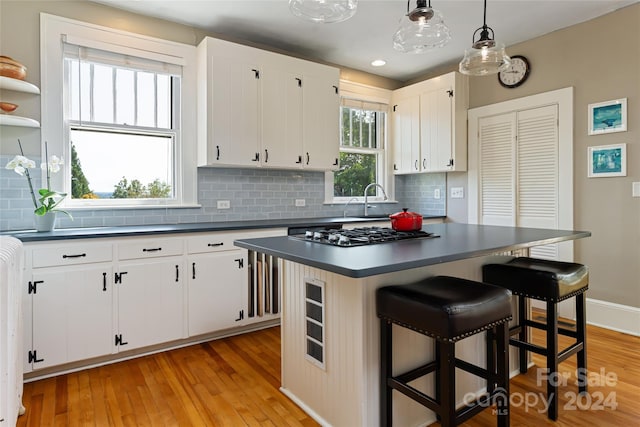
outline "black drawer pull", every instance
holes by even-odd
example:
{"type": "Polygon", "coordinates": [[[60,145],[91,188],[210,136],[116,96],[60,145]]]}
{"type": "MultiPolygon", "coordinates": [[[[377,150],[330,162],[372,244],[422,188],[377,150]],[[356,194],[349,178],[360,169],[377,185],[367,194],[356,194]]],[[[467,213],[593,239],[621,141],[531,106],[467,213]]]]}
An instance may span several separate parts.
{"type": "Polygon", "coordinates": [[[163,249],[160,247],[158,248],[148,248],[150,249],[145,248],[144,247],[143,252],[155,252],[160,251],[163,249]]]}
{"type": "Polygon", "coordinates": [[[107,290],[107,286],[106,279],[107,273],[105,272],[101,273],[103,274],[103,291],[106,292],[107,290]]]}
{"type": "Polygon", "coordinates": [[[210,243],[206,246],[211,247],[219,247],[224,245],[224,243],[222,242],[218,243],[210,243]]]}
{"type": "Polygon", "coordinates": [[[176,264],[175,269],[176,269],[175,282],[179,282],[179,266],[177,265],[176,264]]]}
{"type": "Polygon", "coordinates": [[[86,257],[86,253],[81,253],[83,254],[69,255],[63,255],[62,257],[63,259],[72,258],[77,258],[86,257]]]}

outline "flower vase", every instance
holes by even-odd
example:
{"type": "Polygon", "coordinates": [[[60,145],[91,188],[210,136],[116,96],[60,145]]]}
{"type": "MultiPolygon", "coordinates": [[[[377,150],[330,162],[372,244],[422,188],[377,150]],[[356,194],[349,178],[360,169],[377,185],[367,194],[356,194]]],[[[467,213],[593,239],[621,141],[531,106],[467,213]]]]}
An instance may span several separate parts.
{"type": "Polygon", "coordinates": [[[35,215],[35,227],[37,232],[50,232],[55,228],[56,212],[48,212],[44,215],[35,215]]]}

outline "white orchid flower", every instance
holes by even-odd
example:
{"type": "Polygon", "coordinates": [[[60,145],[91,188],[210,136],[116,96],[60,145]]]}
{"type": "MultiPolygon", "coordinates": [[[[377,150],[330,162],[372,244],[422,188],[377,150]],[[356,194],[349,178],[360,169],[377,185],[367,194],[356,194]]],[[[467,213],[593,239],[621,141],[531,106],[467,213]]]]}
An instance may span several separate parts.
{"type": "Polygon", "coordinates": [[[12,160],[7,163],[6,168],[7,169],[13,170],[17,173],[22,176],[24,175],[27,168],[35,168],[35,162],[25,157],[20,155],[16,155],[12,160]]]}
{"type": "Polygon", "coordinates": [[[57,157],[56,155],[52,155],[49,162],[47,163],[42,163],[41,166],[42,170],[46,170],[48,166],[49,172],[56,173],[60,170],[60,166],[64,164],[64,161],[62,157],[57,157]]]}

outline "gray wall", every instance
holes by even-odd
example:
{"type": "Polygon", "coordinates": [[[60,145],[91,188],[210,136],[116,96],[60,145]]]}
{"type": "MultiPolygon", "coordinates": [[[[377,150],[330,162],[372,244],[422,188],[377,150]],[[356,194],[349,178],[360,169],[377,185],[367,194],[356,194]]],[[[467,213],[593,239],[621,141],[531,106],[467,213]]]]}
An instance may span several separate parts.
{"type": "MultiPolygon", "coordinates": [[[[574,86],[574,229],[592,231],[592,237],[575,241],[575,260],[590,267],[590,287],[588,297],[640,308],[640,198],[632,198],[632,182],[640,182],[640,4],[635,4],[607,15],[506,48],[510,55],[526,55],[532,66],[530,78],[518,89],[501,88],[495,76],[470,78],[469,108],[478,107],[567,87],[574,86]],[[628,98],[628,132],[591,136],[587,134],[587,104],[610,100],[628,98]],[[587,146],[627,143],[627,177],[587,178],[587,146]]],[[[467,222],[467,198],[448,200],[447,215],[450,220],[467,222]]],[[[448,174],[448,186],[467,185],[466,174],[448,174]]],[[[430,73],[415,81],[433,77],[430,73]]],[[[452,71],[447,69],[438,72],[452,71]]]]}

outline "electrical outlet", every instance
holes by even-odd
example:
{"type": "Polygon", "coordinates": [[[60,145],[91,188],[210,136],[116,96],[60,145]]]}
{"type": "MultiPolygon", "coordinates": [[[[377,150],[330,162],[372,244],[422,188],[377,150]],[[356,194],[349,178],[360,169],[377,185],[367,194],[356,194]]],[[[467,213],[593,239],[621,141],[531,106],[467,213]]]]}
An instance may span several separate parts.
{"type": "Polygon", "coordinates": [[[452,187],[451,190],[451,198],[464,198],[464,188],[462,187],[452,187]]]}
{"type": "Polygon", "coordinates": [[[295,206],[298,207],[305,207],[306,205],[306,200],[304,199],[295,199],[295,206]]]}
{"type": "Polygon", "coordinates": [[[633,182],[632,185],[632,197],[640,197],[640,182],[633,182]]]}
{"type": "Polygon", "coordinates": [[[440,188],[439,190],[438,188],[434,190],[434,199],[440,199],[441,195],[440,188]]]}
{"type": "Polygon", "coordinates": [[[218,200],[217,203],[217,209],[230,209],[230,201],[228,200],[218,200]]]}

